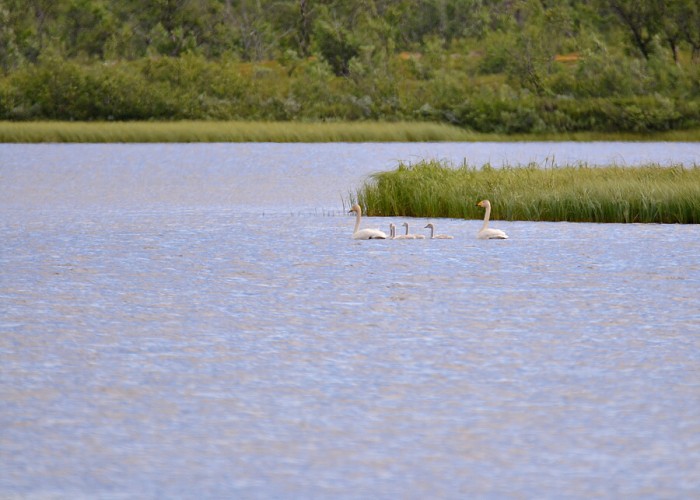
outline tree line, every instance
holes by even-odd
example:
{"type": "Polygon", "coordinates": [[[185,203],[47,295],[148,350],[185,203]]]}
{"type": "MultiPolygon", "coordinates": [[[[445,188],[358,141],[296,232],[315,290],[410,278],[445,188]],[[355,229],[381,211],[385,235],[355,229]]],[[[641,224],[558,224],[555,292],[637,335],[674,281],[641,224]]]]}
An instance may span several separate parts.
{"type": "Polygon", "coordinates": [[[693,0],[241,0],[0,0],[0,119],[77,119],[82,120],[185,119],[355,120],[360,119],[406,119],[443,121],[480,131],[514,132],[588,130],[665,130],[700,126],[700,4],[693,0]]]}

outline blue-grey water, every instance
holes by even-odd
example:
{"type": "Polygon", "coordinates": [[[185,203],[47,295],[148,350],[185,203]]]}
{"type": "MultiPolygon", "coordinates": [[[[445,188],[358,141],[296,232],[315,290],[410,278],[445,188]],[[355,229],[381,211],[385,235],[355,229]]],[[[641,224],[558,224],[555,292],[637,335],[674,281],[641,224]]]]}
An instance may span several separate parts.
{"type": "Polygon", "coordinates": [[[407,220],[416,233],[429,221],[454,240],[356,241],[350,238],[354,222],[342,200],[368,173],[395,167],[396,161],[433,157],[473,163],[586,162],[593,164],[694,163],[700,158],[700,144],[586,144],[525,143],[521,144],[350,144],[0,145],[0,498],[692,498],[700,492],[700,229],[696,226],[491,222],[511,236],[505,241],[476,241],[480,220],[365,218],[362,226],[384,228],[407,220]]]}

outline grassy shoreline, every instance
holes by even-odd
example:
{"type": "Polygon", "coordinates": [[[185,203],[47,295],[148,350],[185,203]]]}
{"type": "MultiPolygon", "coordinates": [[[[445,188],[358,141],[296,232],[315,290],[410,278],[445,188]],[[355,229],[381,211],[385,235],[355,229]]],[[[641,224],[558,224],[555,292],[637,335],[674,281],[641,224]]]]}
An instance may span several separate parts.
{"type": "Polygon", "coordinates": [[[466,165],[456,168],[437,161],[423,161],[410,165],[400,164],[396,170],[374,174],[349,199],[350,203],[358,202],[369,216],[388,216],[439,217],[478,219],[483,217],[483,211],[474,205],[481,199],[490,199],[493,207],[492,219],[536,221],[600,222],[617,223],[700,223],[700,165],[666,167],[654,164],[637,167],[592,167],[584,165],[549,168],[537,166],[493,168],[488,164],[478,168],[466,165]]]}
{"type": "Polygon", "coordinates": [[[475,133],[449,125],[427,122],[249,122],[240,121],[222,122],[210,121],[134,122],[63,122],[59,121],[17,122],[0,121],[0,142],[5,143],[167,143],[210,142],[288,142],[307,143],[330,142],[506,142],[549,141],[553,142],[572,141],[648,141],[693,142],[700,141],[700,130],[671,131],[648,134],[586,132],[554,134],[521,134],[515,135],[475,133]]]}

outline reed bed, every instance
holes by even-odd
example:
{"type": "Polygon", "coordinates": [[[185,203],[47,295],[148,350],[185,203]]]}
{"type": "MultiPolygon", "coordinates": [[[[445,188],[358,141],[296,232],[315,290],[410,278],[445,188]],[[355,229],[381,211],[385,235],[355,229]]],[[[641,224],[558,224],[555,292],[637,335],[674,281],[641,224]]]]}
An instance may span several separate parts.
{"type": "Polygon", "coordinates": [[[313,123],[291,122],[228,122],[178,121],[174,122],[0,122],[0,142],[25,143],[53,142],[91,143],[235,142],[409,142],[432,141],[458,141],[473,140],[477,135],[449,125],[434,123],[408,122],[385,123],[377,122],[317,122],[313,123]]]}
{"type": "Polygon", "coordinates": [[[612,166],[602,167],[583,165],[557,167],[536,165],[496,168],[487,164],[479,168],[465,164],[456,167],[437,161],[424,161],[414,164],[399,164],[395,170],[372,175],[355,193],[349,196],[351,203],[358,201],[368,215],[387,216],[440,217],[475,219],[483,217],[483,210],[474,205],[481,199],[490,199],[493,208],[492,219],[536,221],[606,222],[611,223],[700,223],[700,166],[662,166],[655,164],[633,167],[612,166]]]}
{"type": "Polygon", "coordinates": [[[310,122],[181,121],[165,122],[70,122],[56,121],[18,122],[0,121],[0,143],[39,143],[43,142],[74,143],[141,143],[240,142],[412,142],[541,141],[645,140],[666,141],[700,141],[700,130],[676,131],[651,134],[606,134],[589,132],[558,134],[525,134],[517,135],[476,133],[445,124],[425,122],[310,122]]]}

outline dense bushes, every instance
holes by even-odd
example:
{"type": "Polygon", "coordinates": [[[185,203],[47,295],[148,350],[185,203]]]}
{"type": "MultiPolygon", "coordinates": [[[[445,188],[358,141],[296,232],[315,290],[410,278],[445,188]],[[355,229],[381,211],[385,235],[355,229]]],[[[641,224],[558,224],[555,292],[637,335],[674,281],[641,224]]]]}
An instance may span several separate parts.
{"type": "Polygon", "coordinates": [[[644,70],[644,76],[618,74],[614,76],[620,83],[618,91],[603,97],[592,91],[594,77],[586,68],[566,67],[558,73],[542,83],[559,91],[540,93],[519,85],[504,75],[480,75],[473,70],[479,64],[457,57],[430,60],[393,58],[377,59],[376,54],[369,53],[350,59],[347,75],[337,77],[335,69],[323,59],[313,58],[288,62],[245,63],[232,59],[211,60],[191,54],[174,57],[152,57],[131,61],[81,63],[56,57],[43,57],[37,64],[26,65],[0,79],[0,120],[167,120],[190,119],[219,120],[410,120],[445,122],[478,132],[519,133],[595,131],[602,132],[647,132],[686,129],[700,126],[697,74],[663,75],[674,80],[672,92],[661,93],[654,90],[660,86],[658,70],[644,70]],[[633,85],[624,83],[626,78],[638,79],[633,85]]]}
{"type": "Polygon", "coordinates": [[[51,2],[0,1],[0,120],[295,120],[299,121],[378,120],[438,121],[480,132],[513,133],[585,131],[660,131],[700,126],[700,47],[696,28],[700,14],[692,0],[603,2],[598,0],[551,2],[536,0],[431,0],[417,3],[407,0],[356,2],[337,0],[318,2],[288,0],[165,2],[139,2],[135,0],[58,0],[51,2]]]}

